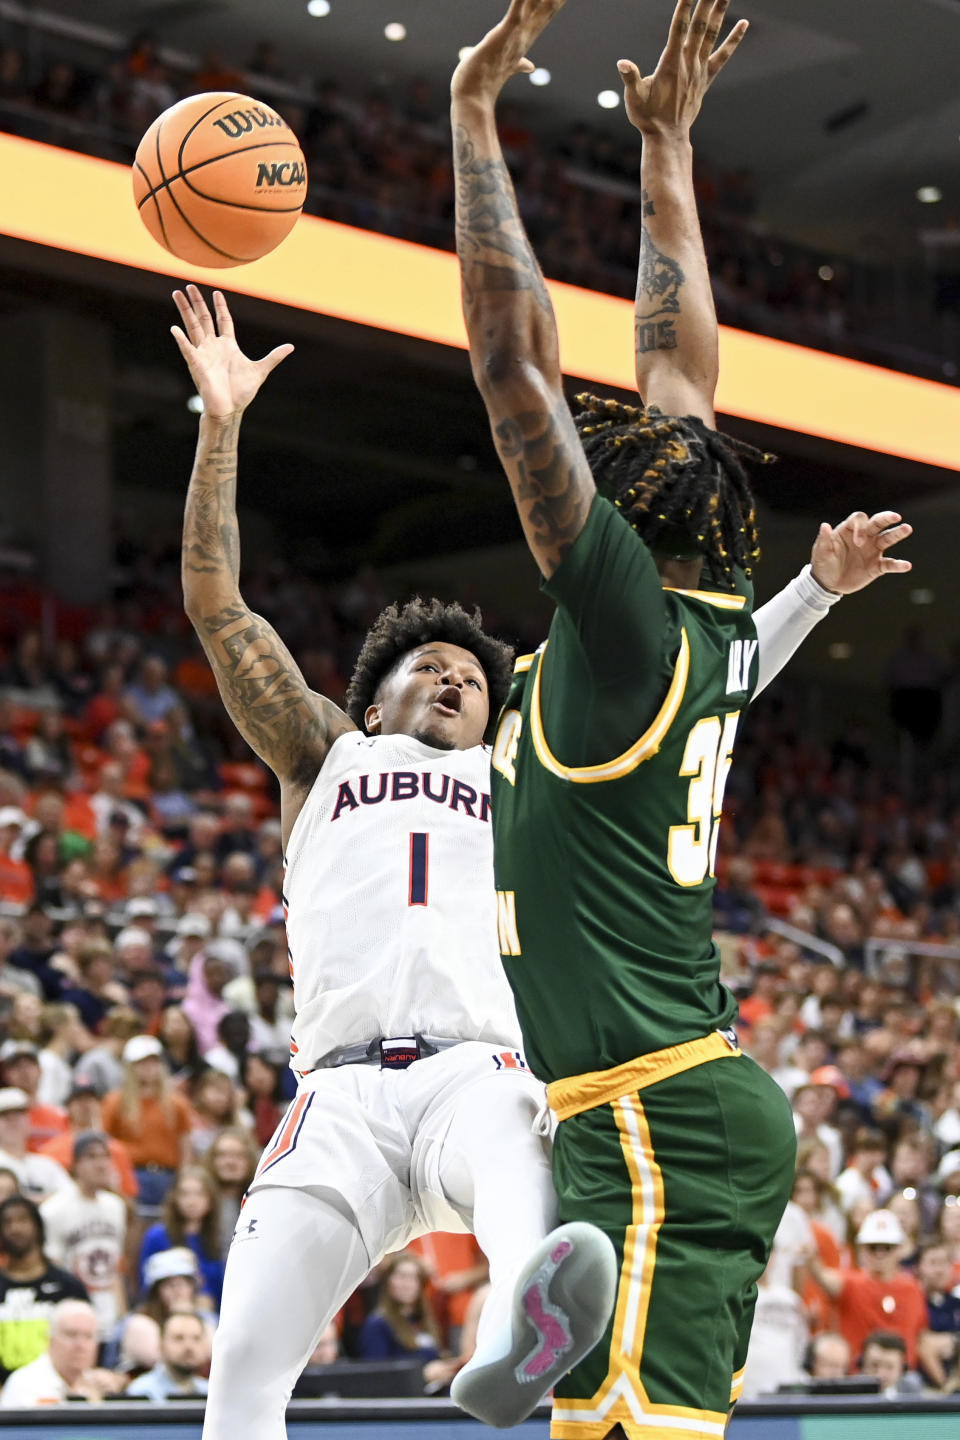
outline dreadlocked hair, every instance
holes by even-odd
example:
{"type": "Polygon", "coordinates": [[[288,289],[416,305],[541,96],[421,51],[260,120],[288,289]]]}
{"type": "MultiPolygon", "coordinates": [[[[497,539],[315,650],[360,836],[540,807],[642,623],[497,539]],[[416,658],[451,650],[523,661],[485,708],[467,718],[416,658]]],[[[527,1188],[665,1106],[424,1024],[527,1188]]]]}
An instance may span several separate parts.
{"type": "Polygon", "coordinates": [[[579,410],[574,420],[595,482],[652,548],[672,548],[672,537],[680,537],[705,556],[715,578],[730,582],[737,567],[749,576],[760,555],[755,504],[743,460],[758,464],[771,464],[776,457],[707,427],[697,416],[670,417],[653,405],[645,409],[586,394],[575,397],[579,410]]]}
{"type": "Polygon", "coordinates": [[[355,665],[348,689],[345,708],[348,715],[361,730],[366,731],[365,714],[369,706],[375,702],[379,688],[401,658],[417,647],[435,641],[447,642],[470,652],[476,658],[487,679],[491,725],[495,722],[506,697],[512,674],[513,650],[506,644],[483,631],[481,612],[476,607],[471,614],[457,603],[447,604],[435,598],[428,601],[416,597],[403,605],[394,604],[383,610],[368,633],[355,665]]]}

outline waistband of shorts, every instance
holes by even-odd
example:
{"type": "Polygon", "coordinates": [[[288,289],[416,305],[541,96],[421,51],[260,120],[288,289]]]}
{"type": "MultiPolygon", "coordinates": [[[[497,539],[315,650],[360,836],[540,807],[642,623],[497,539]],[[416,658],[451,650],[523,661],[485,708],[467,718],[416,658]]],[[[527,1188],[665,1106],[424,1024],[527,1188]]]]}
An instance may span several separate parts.
{"type": "Polygon", "coordinates": [[[732,1031],[714,1031],[709,1035],[647,1054],[613,1068],[560,1079],[547,1085],[548,1102],[560,1121],[608,1103],[713,1060],[739,1057],[742,1053],[732,1031]]]}
{"type": "MultiPolygon", "coordinates": [[[[355,1064],[370,1064],[381,1065],[381,1043],[390,1043],[389,1037],[378,1037],[369,1042],[359,1042],[332,1053],[322,1059],[313,1069],[330,1069],[355,1064]]],[[[416,1040],[422,1049],[421,1058],[427,1058],[464,1042],[461,1038],[441,1037],[421,1035],[402,1038],[416,1040]]]]}

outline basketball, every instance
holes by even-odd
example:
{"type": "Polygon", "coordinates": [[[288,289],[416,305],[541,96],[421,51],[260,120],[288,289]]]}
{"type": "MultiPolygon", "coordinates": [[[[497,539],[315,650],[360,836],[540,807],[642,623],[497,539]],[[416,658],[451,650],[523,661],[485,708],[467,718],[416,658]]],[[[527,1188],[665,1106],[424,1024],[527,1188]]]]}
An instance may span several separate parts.
{"type": "Polygon", "coordinates": [[[228,92],[192,95],[165,110],[147,130],[139,144],[133,167],[134,196],[141,218],[154,239],[175,256],[189,264],[219,268],[233,267],[254,261],[275,249],[291,230],[301,212],[307,192],[306,166],[299,142],[282,117],[269,106],[247,96],[228,92]]]}

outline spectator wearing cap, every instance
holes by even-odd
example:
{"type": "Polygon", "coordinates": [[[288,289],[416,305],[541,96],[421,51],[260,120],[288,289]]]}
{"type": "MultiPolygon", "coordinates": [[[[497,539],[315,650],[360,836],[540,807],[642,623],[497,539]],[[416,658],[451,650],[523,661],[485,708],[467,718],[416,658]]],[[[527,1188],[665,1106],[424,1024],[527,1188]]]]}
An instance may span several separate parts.
{"type": "Polygon", "coordinates": [[[30,867],[14,853],[26,823],[26,815],[18,806],[0,806],[0,901],[16,905],[28,905],[34,897],[34,879],[30,867]]]}
{"type": "Polygon", "coordinates": [[[127,1042],[142,1032],[140,1017],[130,1006],[116,1004],[106,1012],[97,1044],[85,1052],[75,1066],[74,1077],[76,1084],[93,1087],[101,1098],[110,1091],[122,1088],[126,1073],[122,1062],[122,1052],[127,1042]]]}
{"type": "Polygon", "coordinates": [[[927,1379],[939,1389],[944,1386],[960,1340],[960,1297],[950,1291],[953,1268],[948,1247],[942,1241],[934,1240],[922,1245],[917,1264],[917,1278],[924,1292],[929,1316],[929,1334],[920,1342],[920,1366],[927,1379]]]}
{"type": "Polygon", "coordinates": [[[206,1322],[198,1312],[179,1311],[166,1316],[161,1331],[161,1358],[157,1365],[131,1382],[125,1394],[163,1404],[171,1399],[201,1397],[207,1394],[208,1382],[200,1373],[209,1362],[209,1334],[206,1322]]]}
{"type": "Polygon", "coordinates": [[[37,1206],[25,1196],[16,1195],[0,1204],[0,1250],[5,1256],[4,1268],[0,1272],[0,1383],[6,1380],[9,1373],[36,1359],[47,1347],[50,1317],[57,1303],[67,1298],[87,1300],[87,1291],[76,1277],[51,1262],[44,1250],[45,1237],[44,1224],[37,1206]]]}
{"type": "Polygon", "coordinates": [[[189,1137],[191,1121],[188,1103],[172,1089],[160,1042],[153,1036],[139,1035],[129,1040],[123,1050],[125,1076],[122,1088],[107,1095],[103,1103],[103,1123],[105,1131],[126,1144],[134,1164],[139,1190],[137,1211],[143,1218],[155,1218],[180,1166],[189,1162],[192,1156],[189,1137]]]}
{"type": "Polygon", "coordinates": [[[41,1103],[38,1094],[41,1077],[41,1068],[38,1048],[29,1041],[12,1039],[0,1046],[0,1073],[5,1084],[25,1093],[29,1103],[29,1127],[28,1149],[37,1153],[50,1138],[66,1129],[66,1117],[59,1107],[41,1103]]]}
{"type": "Polygon", "coordinates": [[[42,1018],[41,1038],[43,1043],[38,1053],[40,1076],[37,1094],[38,1103],[61,1110],[67,1097],[73,1088],[73,1062],[93,1043],[90,1034],[82,1022],[79,1010],[72,1004],[61,1002],[45,1006],[42,1018]]]}
{"type": "Polygon", "coordinates": [[[46,1230],[46,1252],[52,1260],[77,1277],[86,1288],[98,1317],[101,1340],[107,1337],[128,1307],[122,1275],[127,1209],[125,1202],[115,1191],[115,1179],[108,1139],[103,1133],[88,1131],[75,1136],[72,1173],[76,1189],[62,1191],[43,1202],[40,1211],[46,1230]]]}
{"type": "Polygon", "coordinates": [[[924,1293],[915,1277],[900,1268],[900,1256],[907,1238],[899,1221],[889,1210],[877,1210],[868,1215],[859,1228],[856,1238],[858,1268],[826,1269],[813,1254],[808,1261],[813,1276],[833,1298],[837,1308],[838,1328],[850,1345],[853,1354],[859,1355],[870,1332],[880,1329],[893,1331],[904,1339],[909,1366],[916,1365],[918,1338],[928,1327],[928,1314],[924,1293]]]}
{"type": "Polygon", "coordinates": [[[119,932],[115,939],[113,948],[115,969],[119,979],[128,986],[133,977],[142,970],[149,970],[155,968],[155,954],[153,940],[149,931],[135,926],[128,926],[119,932]]]}
{"type": "Polygon", "coordinates": [[[182,1247],[189,1249],[196,1258],[201,1293],[207,1297],[206,1302],[219,1311],[223,1287],[224,1265],[219,1229],[220,1219],[219,1196],[210,1171],[201,1165],[188,1165],[181,1169],[164,1202],[162,1221],[148,1227],[141,1244],[139,1261],[141,1285],[149,1289],[148,1273],[151,1259],[158,1254],[182,1247]]]}
{"type": "Polygon", "coordinates": [[[212,924],[207,916],[196,911],[189,911],[180,917],[176,925],[175,938],[167,947],[167,954],[175,963],[180,972],[189,974],[192,963],[201,952],[212,934],[212,924]]]}
{"type": "Polygon", "coordinates": [[[893,1181],[885,1164],[887,1149],[886,1141],[882,1131],[874,1127],[863,1126],[856,1131],[852,1149],[846,1166],[837,1178],[836,1187],[843,1210],[848,1214],[860,1203],[866,1201],[874,1208],[882,1207],[893,1192],[893,1181]]]}
{"type": "Polygon", "coordinates": [[[30,1152],[27,1143],[30,1132],[29,1097],[23,1090],[15,1087],[0,1088],[0,1166],[12,1170],[17,1177],[22,1194],[38,1201],[62,1189],[71,1188],[70,1178],[62,1166],[48,1156],[30,1152]]]}
{"type": "Polygon", "coordinates": [[[97,1348],[97,1319],[91,1305],[79,1299],[65,1299],[55,1306],[51,1314],[46,1348],[35,1359],[15,1371],[7,1381],[0,1396],[0,1408],[23,1409],[58,1404],[69,1399],[82,1399],[97,1403],[123,1389],[123,1378],[96,1366],[97,1348]]]}
{"type": "MultiPolygon", "coordinates": [[[[47,1142],[41,1153],[55,1160],[69,1172],[73,1169],[74,1145],[78,1136],[87,1132],[103,1133],[101,1101],[98,1092],[92,1085],[80,1083],[75,1086],[65,1104],[69,1129],[47,1142]]],[[[136,1200],[138,1193],[138,1186],[128,1150],[124,1144],[111,1136],[106,1136],[106,1143],[109,1151],[114,1182],[110,1187],[129,1200],[136,1200]]]]}
{"type": "MultiPolygon", "coordinates": [[[[198,1299],[200,1283],[196,1254],[186,1247],[175,1247],[151,1255],[144,1269],[145,1296],[137,1306],[137,1313],[150,1316],[161,1328],[169,1314],[187,1312],[194,1313],[199,1310],[198,1299]]],[[[211,1330],[216,1327],[213,1317],[204,1311],[205,1322],[211,1330]]]]}

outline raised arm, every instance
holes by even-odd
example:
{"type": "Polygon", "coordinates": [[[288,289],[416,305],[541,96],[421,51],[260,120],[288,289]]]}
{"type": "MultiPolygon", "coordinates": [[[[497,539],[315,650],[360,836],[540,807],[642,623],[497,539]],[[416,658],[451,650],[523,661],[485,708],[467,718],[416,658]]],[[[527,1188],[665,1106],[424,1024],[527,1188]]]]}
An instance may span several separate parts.
{"type": "Polygon", "coordinates": [[[214,292],[216,325],[198,288],[173,293],[184,326],[171,328],[204,404],[195,460],[187,495],[182,548],[182,574],[185,608],[211,664],[222,699],[240,734],[281,780],[285,839],[335,737],[356,727],[335,704],[310,690],[296,663],[271,625],[246,607],[239,589],[240,549],[236,505],[238,435],[243,412],[271,371],[292,351],[292,345],[279,346],[258,363],[247,359],[236,344],[232,320],[223,295],[214,292]]]}
{"type": "Polygon", "coordinates": [[[506,16],[459,65],[452,82],[452,116],[457,196],[456,219],[464,311],[474,377],[485,402],[496,446],[508,477],[528,544],[543,574],[549,578],[583,526],[596,490],[563,393],[555,316],[543,277],[520,218],[515,193],[502,153],[495,121],[496,100],[509,77],[533,70],[525,52],[564,5],[564,0],[513,0],[506,16]]]}
{"type": "Polygon", "coordinates": [[[724,43],[716,48],[729,0],[678,0],[667,43],[653,75],[645,79],[634,62],[620,60],[628,118],[643,137],[641,173],[642,201],[641,240],[635,313],[636,384],[644,401],[674,415],[695,414],[711,427],[715,424],[714,401],[719,366],[717,321],[697,211],[693,180],[693,155],[690,132],[709,87],[736,50],[749,26],[740,20],[724,43]]]}

